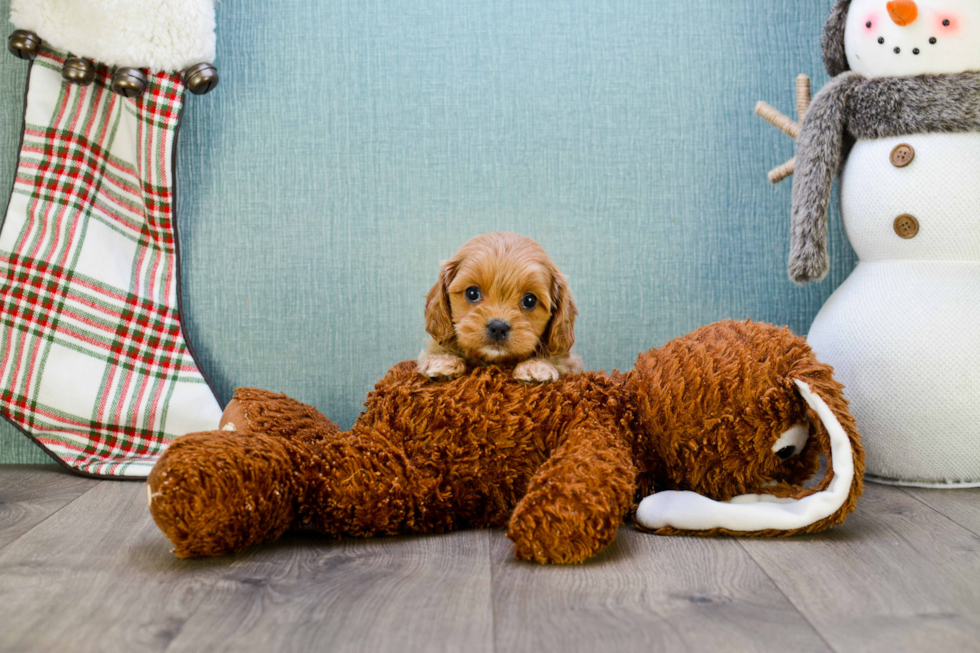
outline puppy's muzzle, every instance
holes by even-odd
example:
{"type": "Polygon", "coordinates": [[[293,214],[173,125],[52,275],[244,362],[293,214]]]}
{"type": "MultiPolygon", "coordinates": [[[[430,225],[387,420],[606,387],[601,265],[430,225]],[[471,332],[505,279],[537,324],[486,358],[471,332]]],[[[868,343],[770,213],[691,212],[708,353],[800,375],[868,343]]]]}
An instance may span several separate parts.
{"type": "Polygon", "coordinates": [[[498,319],[489,321],[486,326],[487,334],[491,340],[497,343],[501,343],[506,340],[510,332],[511,328],[508,323],[498,319]]]}

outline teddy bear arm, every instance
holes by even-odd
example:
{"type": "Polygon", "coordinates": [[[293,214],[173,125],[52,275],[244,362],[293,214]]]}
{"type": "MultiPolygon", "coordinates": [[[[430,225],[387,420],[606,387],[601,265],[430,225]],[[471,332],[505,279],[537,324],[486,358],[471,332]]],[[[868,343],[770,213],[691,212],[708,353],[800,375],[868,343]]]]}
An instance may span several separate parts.
{"type": "Polygon", "coordinates": [[[591,420],[570,429],[566,439],[530,480],[528,491],[516,507],[510,521],[507,535],[515,544],[515,555],[519,558],[545,563],[580,563],[595,555],[612,542],[633,500],[636,480],[636,472],[630,448],[624,435],[613,425],[591,420]]]}

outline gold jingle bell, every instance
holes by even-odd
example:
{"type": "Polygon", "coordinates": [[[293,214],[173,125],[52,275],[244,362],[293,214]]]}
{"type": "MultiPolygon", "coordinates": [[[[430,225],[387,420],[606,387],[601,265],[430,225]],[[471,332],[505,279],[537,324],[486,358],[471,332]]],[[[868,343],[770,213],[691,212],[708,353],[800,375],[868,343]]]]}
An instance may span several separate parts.
{"type": "Polygon", "coordinates": [[[134,68],[124,67],[116,70],[112,77],[111,86],[113,91],[128,98],[140,97],[146,90],[148,85],[147,78],[141,70],[134,68]]]}
{"type": "Polygon", "coordinates": [[[219,76],[216,67],[208,63],[198,63],[187,68],[183,73],[183,79],[189,91],[196,95],[203,95],[214,89],[219,84],[219,76]]]}
{"type": "Polygon", "coordinates": [[[93,82],[95,78],[95,66],[88,60],[78,57],[69,57],[66,61],[63,67],[62,74],[63,79],[69,82],[83,86],[87,86],[93,82]]]}
{"type": "Polygon", "coordinates": [[[20,59],[32,60],[37,56],[41,43],[40,37],[36,34],[27,30],[16,30],[8,37],[8,50],[20,59]]]}

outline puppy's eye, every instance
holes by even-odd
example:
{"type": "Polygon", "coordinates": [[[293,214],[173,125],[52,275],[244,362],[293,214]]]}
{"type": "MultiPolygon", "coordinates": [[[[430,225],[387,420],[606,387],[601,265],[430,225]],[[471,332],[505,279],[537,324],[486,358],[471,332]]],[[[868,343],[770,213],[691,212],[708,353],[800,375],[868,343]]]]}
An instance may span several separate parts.
{"type": "Polygon", "coordinates": [[[473,286],[468,288],[465,292],[466,299],[471,303],[479,302],[482,296],[479,287],[473,286]]]}
{"type": "Polygon", "coordinates": [[[533,310],[537,305],[538,301],[537,297],[533,294],[529,293],[524,295],[521,304],[522,308],[529,310],[533,310]]]}

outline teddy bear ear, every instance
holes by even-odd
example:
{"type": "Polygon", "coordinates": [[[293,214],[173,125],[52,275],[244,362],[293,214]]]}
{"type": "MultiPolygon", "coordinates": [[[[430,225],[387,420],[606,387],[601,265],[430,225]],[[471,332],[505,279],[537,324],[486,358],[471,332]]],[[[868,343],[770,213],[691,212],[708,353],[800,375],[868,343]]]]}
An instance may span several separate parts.
{"type": "Polygon", "coordinates": [[[802,372],[789,377],[823,433],[815,440],[824,443],[828,466],[824,477],[815,489],[803,489],[791,498],[762,494],[741,495],[722,502],[688,491],[668,491],[655,493],[641,502],[636,513],[636,520],[643,529],[665,534],[686,532],[754,536],[777,536],[820,531],[841,523],[853,509],[863,489],[864,452],[839,384],[833,379],[828,368],[810,359],[802,372]]]}

